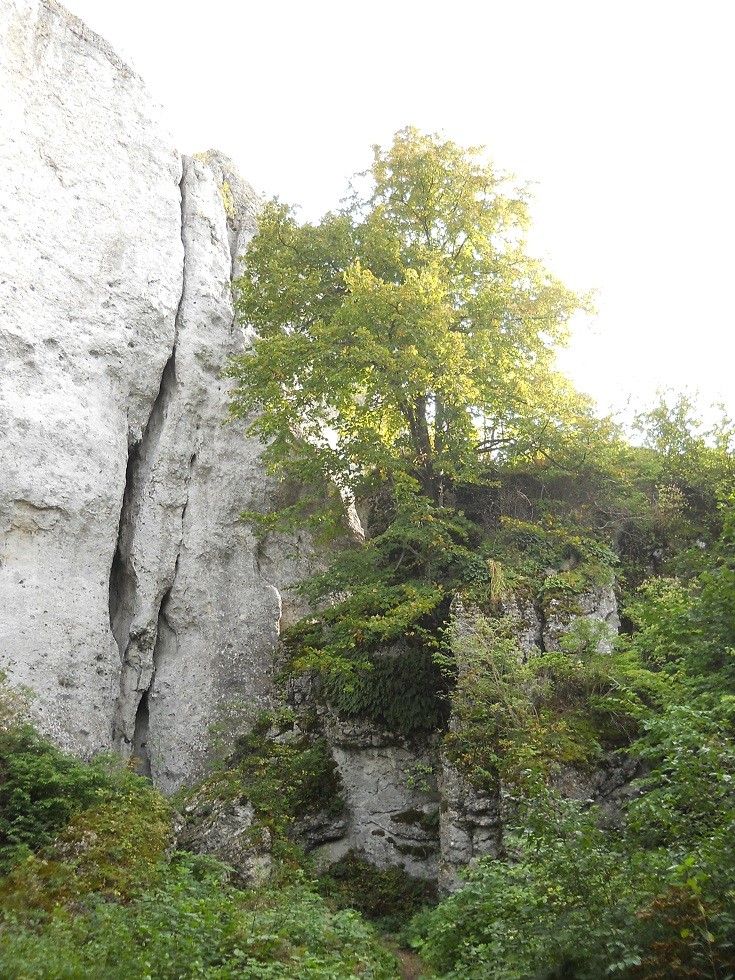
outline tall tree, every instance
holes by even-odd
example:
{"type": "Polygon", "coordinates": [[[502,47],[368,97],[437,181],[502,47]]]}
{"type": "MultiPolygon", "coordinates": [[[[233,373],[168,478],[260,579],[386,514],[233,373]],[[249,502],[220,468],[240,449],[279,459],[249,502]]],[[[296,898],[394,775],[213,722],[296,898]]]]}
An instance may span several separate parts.
{"type": "Polygon", "coordinates": [[[408,128],[397,133],[389,149],[374,148],[374,161],[341,212],[327,214],[319,224],[299,224],[292,209],[274,201],[265,206],[238,283],[236,304],[241,321],[254,329],[248,349],[231,363],[233,414],[251,419],[251,430],[269,442],[268,459],[323,487],[325,476],[344,493],[358,495],[375,475],[414,482],[420,493],[441,506],[454,484],[478,481],[491,463],[557,453],[576,420],[589,420],[588,406],[553,369],[553,348],[566,339],[568,319],[584,303],[527,253],[523,236],[529,222],[525,193],[483,160],[480,150],[462,148],[440,137],[408,128]]]}

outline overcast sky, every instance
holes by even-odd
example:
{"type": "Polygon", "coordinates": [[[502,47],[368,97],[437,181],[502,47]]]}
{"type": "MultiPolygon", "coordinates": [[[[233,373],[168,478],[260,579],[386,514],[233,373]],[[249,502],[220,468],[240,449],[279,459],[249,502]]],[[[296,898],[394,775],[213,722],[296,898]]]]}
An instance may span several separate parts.
{"type": "Polygon", "coordinates": [[[629,394],[650,401],[657,387],[700,389],[706,402],[724,397],[735,412],[733,287],[735,204],[735,154],[732,127],[735,80],[731,0],[502,0],[452,0],[440,5],[420,0],[372,0],[368,3],[283,0],[255,3],[216,0],[188,5],[172,0],[67,0],[67,6],[99,33],[144,77],[155,99],[164,106],[176,145],[184,154],[214,147],[227,153],[257,190],[299,205],[310,220],[338,203],[350,175],[370,164],[372,143],[387,144],[396,130],[410,124],[468,145],[485,145],[496,165],[534,184],[535,248],[574,289],[597,289],[598,317],[578,325],[572,349],[562,361],[578,385],[607,404],[622,405],[629,394]]]}

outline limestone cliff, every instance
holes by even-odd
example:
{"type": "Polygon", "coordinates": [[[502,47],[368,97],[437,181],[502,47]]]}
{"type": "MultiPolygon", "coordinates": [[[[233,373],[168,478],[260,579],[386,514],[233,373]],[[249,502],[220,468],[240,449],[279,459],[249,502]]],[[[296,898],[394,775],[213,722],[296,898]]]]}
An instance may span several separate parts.
{"type": "Polygon", "coordinates": [[[113,746],[136,753],[159,785],[168,791],[199,770],[212,724],[222,721],[222,706],[251,713],[267,700],[271,654],[278,631],[281,601],[277,586],[296,572],[274,555],[261,556],[237,515],[245,508],[265,507],[270,485],[259,462],[259,447],[235,426],[223,427],[227,392],[219,371],[240,341],[233,320],[230,286],[234,257],[253,229],[254,194],[216,153],[183,161],[166,134],[142,82],[105,43],[53,0],[0,0],[0,159],[0,454],[0,665],[13,681],[35,691],[34,711],[42,727],[64,746],[86,756],[113,746]]]}

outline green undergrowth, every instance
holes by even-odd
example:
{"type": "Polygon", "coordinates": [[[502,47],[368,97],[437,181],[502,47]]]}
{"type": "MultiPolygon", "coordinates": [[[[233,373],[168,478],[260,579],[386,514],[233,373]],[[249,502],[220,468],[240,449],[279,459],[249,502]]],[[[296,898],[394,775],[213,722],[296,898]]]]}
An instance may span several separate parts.
{"type": "Polygon", "coordinates": [[[465,886],[438,906],[415,917],[403,936],[441,977],[457,980],[480,980],[490,976],[519,980],[531,977],[569,977],[592,980],[607,976],[655,978],[686,977],[733,977],[735,958],[732,942],[735,921],[732,823],[725,821],[716,839],[705,839],[691,852],[682,847],[641,850],[632,846],[624,835],[600,831],[596,811],[544,791],[531,800],[520,801],[506,831],[507,860],[483,859],[467,874],[465,886]]]}
{"type": "MultiPolygon", "coordinates": [[[[0,718],[0,872],[9,870],[60,839],[62,832],[72,836],[78,826],[80,834],[89,831],[102,839],[106,834],[115,835],[115,811],[135,810],[136,806],[158,808],[160,799],[115,756],[102,756],[86,764],[62,752],[20,718],[9,720],[7,716],[4,724],[0,718]]],[[[11,696],[0,691],[0,697],[8,701],[11,696]]]]}
{"type": "Polygon", "coordinates": [[[251,731],[236,740],[234,751],[227,763],[227,769],[240,783],[243,795],[253,806],[260,817],[282,830],[295,819],[323,812],[337,817],[343,808],[342,784],[337,767],[324,738],[317,734],[302,731],[290,710],[277,714],[265,714],[260,717],[251,731]]]}
{"type": "Polygon", "coordinates": [[[494,976],[516,980],[528,977],[572,977],[588,980],[609,976],[662,980],[705,977],[724,980],[735,975],[735,500],[723,501],[720,538],[685,576],[648,579],[627,609],[635,630],[602,658],[579,645],[573,634],[560,651],[523,662],[508,635],[487,620],[458,652],[467,661],[467,683],[458,682],[456,743],[450,746],[469,778],[500,793],[505,819],[502,860],[483,858],[467,873],[465,886],[434,909],[415,916],[407,937],[439,976],[464,980],[494,976]],[[570,760],[549,749],[554,733],[542,709],[550,696],[569,710],[581,696],[586,702],[584,718],[622,722],[628,754],[642,764],[641,774],[617,805],[617,819],[611,823],[591,800],[567,800],[549,788],[549,772],[570,760]]]}
{"type": "Polygon", "coordinates": [[[609,638],[602,622],[580,618],[560,641],[561,649],[526,655],[519,647],[515,620],[485,616],[476,611],[470,616],[471,629],[448,629],[449,665],[457,660],[463,665],[451,696],[453,723],[443,742],[448,755],[475,788],[494,793],[502,783],[524,781],[529,773],[542,775],[548,780],[565,767],[589,771],[607,752],[628,748],[636,731],[640,695],[622,684],[626,669],[599,646],[609,638]]]}
{"type": "Polygon", "coordinates": [[[494,559],[502,563],[508,591],[514,595],[527,598],[577,595],[599,586],[610,586],[620,560],[603,536],[595,534],[592,527],[586,532],[577,524],[550,515],[539,521],[528,521],[501,515],[497,528],[487,536],[484,547],[494,559]]]}
{"type": "Polygon", "coordinates": [[[348,675],[337,673],[330,675],[325,683],[325,693],[328,704],[342,716],[363,718],[406,736],[431,733],[443,727],[448,717],[447,686],[435,659],[423,648],[414,649],[408,648],[394,653],[369,657],[369,668],[353,670],[348,675]]]}
{"type": "MultiPolygon", "coordinates": [[[[9,980],[45,980],[67,978],[222,978],[331,978],[343,980],[356,976],[386,980],[399,976],[395,959],[358,912],[334,907],[318,894],[308,875],[291,861],[277,863],[273,879],[263,888],[242,891],[230,884],[231,870],[212,858],[174,850],[171,806],[148,782],[111,759],[86,765],[59,752],[25,723],[6,689],[0,690],[0,798],[4,802],[0,848],[0,976],[9,980]]],[[[322,743],[275,743],[266,749],[262,729],[240,743],[233,765],[262,812],[274,795],[290,793],[275,823],[333,800],[330,768],[322,743]],[[260,778],[272,767],[271,782],[260,778]]]]}
{"type": "Polygon", "coordinates": [[[320,893],[341,908],[356,908],[365,918],[374,922],[382,932],[394,933],[399,931],[411,917],[424,908],[437,903],[436,888],[433,884],[416,878],[397,867],[380,869],[351,852],[330,866],[321,876],[318,885],[320,893]]]}
{"type": "Polygon", "coordinates": [[[258,980],[265,978],[332,978],[342,980],[358,976],[380,980],[391,980],[399,975],[394,957],[376,940],[373,930],[354,910],[333,911],[304,878],[251,892],[241,892],[227,885],[224,869],[213,870],[211,860],[203,871],[197,858],[185,854],[167,865],[158,884],[143,891],[128,903],[109,902],[94,894],[72,908],[58,906],[43,920],[4,911],[0,920],[0,975],[9,980],[47,980],[52,977],[97,978],[208,978],[258,980]]]}

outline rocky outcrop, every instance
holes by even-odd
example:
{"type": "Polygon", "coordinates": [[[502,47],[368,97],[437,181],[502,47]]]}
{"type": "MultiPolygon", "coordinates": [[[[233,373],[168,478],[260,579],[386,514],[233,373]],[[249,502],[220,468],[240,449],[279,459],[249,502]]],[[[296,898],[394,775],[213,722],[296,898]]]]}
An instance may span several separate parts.
{"type": "Polygon", "coordinates": [[[432,746],[401,738],[373,723],[358,720],[344,721],[331,717],[327,727],[327,737],[341,778],[345,804],[344,829],[340,838],[324,845],[317,854],[333,862],[348,853],[356,853],[378,867],[402,867],[408,874],[431,880],[436,879],[438,856],[439,795],[437,791],[435,753],[432,746]]]}
{"type": "MultiPolygon", "coordinates": [[[[532,600],[507,594],[496,612],[509,628],[520,662],[546,651],[558,651],[565,640],[582,650],[586,646],[589,652],[609,653],[619,626],[616,599],[612,584],[591,584],[585,590],[567,594],[561,589],[548,589],[532,600]]],[[[439,771],[438,788],[441,799],[440,816],[440,853],[437,879],[440,892],[446,894],[460,886],[460,870],[482,855],[498,855],[502,850],[503,827],[502,789],[490,793],[476,789],[444,752],[439,771]]],[[[564,797],[593,802],[599,806],[603,821],[611,825],[620,819],[621,805],[635,793],[630,784],[639,772],[637,761],[609,752],[591,772],[566,765],[560,769],[554,785],[564,797]]],[[[456,597],[452,606],[452,645],[459,678],[470,675],[489,640],[480,610],[456,597]]],[[[455,733],[462,728],[456,713],[450,719],[450,730],[455,733]]]]}
{"type": "Polygon", "coordinates": [[[500,853],[502,840],[502,819],[500,794],[483,792],[475,789],[452,762],[443,753],[438,787],[441,797],[440,820],[440,857],[437,874],[437,883],[440,894],[447,894],[457,889],[461,884],[460,871],[479,857],[486,855],[496,856],[500,853]]]}
{"type": "Polygon", "coordinates": [[[541,649],[549,651],[561,649],[561,641],[566,637],[581,644],[592,644],[600,653],[611,653],[613,641],[620,628],[617,603],[611,574],[609,583],[592,583],[583,591],[569,595],[560,595],[553,590],[543,595],[536,605],[538,612],[541,649]]]}
{"type": "Polygon", "coordinates": [[[436,879],[439,857],[439,796],[437,785],[439,735],[429,733],[408,737],[366,718],[342,716],[328,704],[318,677],[301,675],[291,679],[287,694],[289,706],[316,727],[324,739],[335,762],[343,808],[337,820],[325,813],[297,823],[295,830],[300,843],[323,865],[338,861],[350,852],[380,868],[400,867],[412,876],[432,881],[436,879]]]}
{"type": "MultiPolygon", "coordinates": [[[[175,337],[151,418],[130,464],[111,579],[111,619],[122,662],[121,685],[115,720],[115,743],[125,751],[132,747],[160,787],[169,791],[196,772],[206,755],[212,726],[226,704],[229,725],[247,702],[248,715],[267,707],[271,653],[278,635],[280,604],[279,590],[259,573],[257,544],[237,518],[242,510],[267,507],[269,484],[259,463],[259,444],[245,439],[239,426],[222,426],[227,413],[227,390],[220,372],[239,341],[234,328],[230,283],[232,264],[221,169],[208,159],[186,158],[182,182],[182,234],[185,252],[183,289],[177,314],[175,337]]],[[[245,213],[246,227],[253,228],[252,215],[245,213]]]]}
{"type": "Polygon", "coordinates": [[[253,230],[254,195],[225,158],[213,153],[182,160],[163,131],[141,80],[116,57],[107,44],[52,0],[0,0],[2,90],[0,264],[2,387],[0,391],[0,665],[14,681],[35,691],[35,718],[60,744],[84,756],[114,746],[138,756],[141,767],[167,792],[197,774],[207,751],[210,727],[217,722],[230,729],[268,702],[271,658],[282,610],[281,588],[301,572],[298,540],[287,550],[258,545],[238,517],[241,510],[267,508],[273,488],[259,461],[260,446],[235,425],[223,427],[228,393],[220,370],[242,340],[232,318],[231,279],[237,255],[253,230]]]}
{"type": "Polygon", "coordinates": [[[188,799],[181,813],[175,821],[176,846],[180,849],[208,855],[214,857],[228,865],[231,870],[233,883],[240,887],[252,888],[262,884],[269,879],[272,868],[272,838],[269,829],[258,821],[254,810],[251,805],[238,799],[214,796],[207,792],[207,787],[203,786],[188,799]]]}
{"type": "Polygon", "coordinates": [[[625,753],[612,751],[596,761],[594,768],[581,769],[570,765],[563,767],[556,775],[553,785],[563,797],[583,802],[587,801],[597,805],[601,827],[616,828],[622,824],[625,804],[638,797],[642,791],[636,783],[645,773],[642,761],[625,753]]]}
{"type": "Polygon", "coordinates": [[[109,625],[109,586],[130,451],[147,427],[174,343],[176,313],[181,296],[183,265],[180,194],[181,161],[157,126],[156,113],[140,79],[118,60],[108,46],[51,0],[0,0],[1,119],[0,324],[1,385],[0,390],[0,638],[1,664],[14,682],[26,684],[38,694],[34,709],[42,725],[64,745],[85,755],[109,747],[120,672],[120,655],[109,625]]]}

